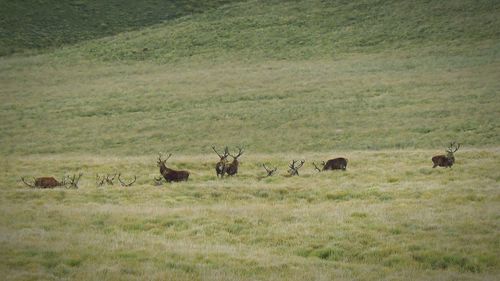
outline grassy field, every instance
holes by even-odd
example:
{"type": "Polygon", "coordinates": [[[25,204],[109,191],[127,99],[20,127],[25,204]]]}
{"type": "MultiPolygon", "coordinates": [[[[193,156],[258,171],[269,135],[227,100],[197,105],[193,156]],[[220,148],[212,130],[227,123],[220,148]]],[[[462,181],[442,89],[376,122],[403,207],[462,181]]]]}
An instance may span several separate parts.
{"type": "Polygon", "coordinates": [[[0,274],[7,280],[473,280],[497,280],[500,275],[500,76],[500,5],[494,1],[247,1],[145,1],[140,3],[79,1],[64,4],[37,0],[34,6],[6,1],[0,4],[5,15],[0,35],[0,274]],[[235,178],[216,179],[214,168],[217,159],[210,146],[245,147],[239,174],[235,178]],[[84,172],[79,189],[30,190],[20,182],[21,176],[61,176],[84,172]],[[153,180],[159,173],[155,163],[159,151],[173,154],[169,165],[192,172],[188,182],[155,186],[153,180]],[[432,168],[431,156],[442,153],[451,140],[463,143],[452,169],[432,168]],[[94,174],[121,172],[126,178],[139,177],[133,187],[97,186],[94,174]],[[347,172],[315,173],[312,162],[341,156],[349,158],[347,172]],[[285,177],[287,166],[292,159],[307,160],[298,177],[285,177]],[[278,176],[264,179],[263,163],[278,167],[278,176]],[[18,25],[13,17],[31,11],[18,25]]]}

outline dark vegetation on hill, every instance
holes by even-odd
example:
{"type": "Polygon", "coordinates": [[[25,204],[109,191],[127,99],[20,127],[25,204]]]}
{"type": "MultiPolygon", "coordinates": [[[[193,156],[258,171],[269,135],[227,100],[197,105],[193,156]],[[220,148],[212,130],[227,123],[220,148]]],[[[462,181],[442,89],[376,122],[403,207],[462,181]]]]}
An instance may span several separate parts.
{"type": "Polygon", "coordinates": [[[76,43],[82,41],[116,34],[123,31],[140,29],[144,27],[190,14],[203,12],[208,10],[233,1],[227,0],[170,0],[166,1],[158,0],[127,1],[121,0],[73,0],[69,1],[51,0],[1,0],[0,5],[1,16],[0,20],[0,56],[6,55],[29,49],[39,49],[59,47],[63,45],[76,43]]]}

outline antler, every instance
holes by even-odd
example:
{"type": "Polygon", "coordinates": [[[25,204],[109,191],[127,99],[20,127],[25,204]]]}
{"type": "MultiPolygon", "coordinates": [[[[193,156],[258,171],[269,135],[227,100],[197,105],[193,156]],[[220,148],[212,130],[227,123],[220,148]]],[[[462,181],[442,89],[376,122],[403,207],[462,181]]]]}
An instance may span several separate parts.
{"type": "Polygon", "coordinates": [[[78,188],[78,183],[83,174],[84,173],[79,173],[78,177],[77,179],[76,174],[72,174],[74,175],[71,177],[68,176],[69,184],[70,187],[78,188]]]}
{"type": "Polygon", "coordinates": [[[457,146],[456,143],[457,142],[451,142],[449,147],[446,150],[447,152],[452,153],[456,152],[460,147],[461,146],[460,142],[457,146]]]}
{"type": "Polygon", "coordinates": [[[277,171],[277,167],[276,167],[273,169],[269,169],[264,165],[266,164],[262,164],[262,165],[266,171],[267,172],[267,176],[271,176],[277,171]]]}
{"type": "Polygon", "coordinates": [[[134,180],[132,182],[128,183],[124,183],[121,179],[120,176],[121,178],[121,173],[118,174],[118,179],[121,185],[121,186],[126,187],[128,187],[131,186],[134,182],[135,184],[136,178],[135,174],[134,176],[134,180]]]}
{"type": "Polygon", "coordinates": [[[290,169],[288,171],[291,176],[295,175],[299,175],[298,170],[298,169],[302,167],[305,162],[305,160],[301,160],[299,165],[296,166],[297,160],[292,160],[292,163],[289,165],[290,169]]]}
{"type": "Polygon", "coordinates": [[[24,178],[25,177],[21,177],[22,182],[28,186],[29,187],[34,188],[37,186],[33,185],[32,185],[26,182],[24,178]]]}
{"type": "Polygon", "coordinates": [[[323,170],[321,169],[317,166],[315,162],[312,162],[313,165],[318,172],[321,172],[323,170]]]}
{"type": "Polygon", "coordinates": [[[105,178],[106,179],[104,175],[101,177],[103,178],[99,177],[99,174],[96,174],[96,183],[99,187],[100,186],[104,185],[105,182],[105,178]]]}
{"type": "Polygon", "coordinates": [[[236,159],[241,156],[244,152],[243,148],[239,147],[237,147],[238,149],[239,150],[237,155],[235,156],[234,156],[228,152],[228,156],[229,155],[235,159],[236,159]]]}
{"type": "Polygon", "coordinates": [[[155,185],[161,185],[164,178],[160,176],[158,177],[154,177],[155,185]]]}
{"type": "Polygon", "coordinates": [[[113,181],[115,179],[116,175],[116,172],[111,179],[109,178],[110,174],[107,174],[105,180],[107,184],[112,185],[114,184],[113,181]]]}

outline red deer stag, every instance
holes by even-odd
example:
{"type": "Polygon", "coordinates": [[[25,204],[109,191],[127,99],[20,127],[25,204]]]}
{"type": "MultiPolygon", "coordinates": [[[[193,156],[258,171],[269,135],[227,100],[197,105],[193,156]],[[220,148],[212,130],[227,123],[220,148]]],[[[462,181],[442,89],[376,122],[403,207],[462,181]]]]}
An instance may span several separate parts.
{"type": "Polygon", "coordinates": [[[168,168],[165,163],[172,155],[173,154],[169,154],[167,158],[164,160],[161,159],[162,156],[160,152],[158,160],[157,165],[160,169],[160,172],[167,182],[172,182],[187,181],[189,176],[189,172],[187,171],[179,171],[168,168]]]}
{"type": "Polygon", "coordinates": [[[25,181],[24,177],[21,177],[22,182],[28,186],[28,187],[35,188],[52,188],[66,185],[66,177],[63,177],[62,181],[61,182],[57,181],[54,177],[41,177],[34,179],[34,183],[32,184],[31,184],[25,181]]]}
{"type": "Polygon", "coordinates": [[[298,161],[299,160],[293,160],[291,164],[289,166],[290,169],[288,170],[289,176],[299,176],[298,170],[302,167],[305,162],[305,160],[301,160],[299,165],[298,163],[297,165],[298,161]]]}
{"type": "Polygon", "coordinates": [[[432,157],[433,167],[434,168],[438,166],[443,167],[452,167],[455,161],[454,153],[460,148],[460,144],[457,145],[456,142],[452,142],[448,148],[446,150],[447,154],[445,155],[439,155],[432,157]]]}
{"type": "Polygon", "coordinates": [[[217,176],[218,178],[219,176],[222,178],[226,172],[228,165],[227,157],[229,156],[228,147],[226,146],[224,150],[224,154],[220,154],[216,151],[215,146],[212,146],[212,148],[217,155],[219,156],[220,160],[220,161],[216,163],[215,168],[217,176]]]}
{"type": "Polygon", "coordinates": [[[315,168],[319,172],[329,170],[346,170],[348,160],[345,158],[340,157],[340,158],[331,159],[326,162],[322,161],[320,169],[313,161],[313,164],[315,168]]]}
{"type": "Polygon", "coordinates": [[[235,156],[234,157],[232,154],[228,154],[233,158],[233,160],[230,164],[229,162],[226,172],[229,176],[232,176],[238,173],[239,162],[238,159],[243,153],[244,151],[242,148],[238,147],[238,154],[235,156]]]}

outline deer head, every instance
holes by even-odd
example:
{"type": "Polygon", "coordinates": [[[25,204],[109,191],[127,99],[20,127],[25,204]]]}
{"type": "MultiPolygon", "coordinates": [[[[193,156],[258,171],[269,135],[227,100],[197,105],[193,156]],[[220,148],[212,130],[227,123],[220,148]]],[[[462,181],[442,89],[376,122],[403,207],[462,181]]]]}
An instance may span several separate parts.
{"type": "Polygon", "coordinates": [[[277,170],[277,167],[276,167],[273,169],[268,169],[265,164],[262,164],[263,168],[265,169],[267,173],[267,177],[269,177],[273,175],[277,170]]]}
{"type": "Polygon", "coordinates": [[[447,155],[445,155],[449,158],[454,158],[454,156],[453,154],[460,148],[461,144],[458,144],[457,146],[456,142],[452,142],[448,148],[446,149],[447,155]]]}
{"type": "Polygon", "coordinates": [[[162,160],[162,154],[160,151],[158,159],[157,166],[161,168],[162,167],[166,167],[166,164],[165,164],[168,159],[173,155],[171,154],[169,154],[166,159],[162,160]]]}
{"type": "Polygon", "coordinates": [[[305,160],[301,160],[299,164],[296,164],[300,161],[296,160],[292,160],[292,162],[289,166],[290,170],[289,168],[288,172],[290,176],[299,175],[298,170],[299,169],[302,167],[305,162],[305,160]]]}
{"type": "Polygon", "coordinates": [[[227,153],[233,158],[233,162],[235,162],[236,161],[237,163],[237,160],[244,152],[243,148],[239,147],[237,147],[238,149],[238,154],[235,156],[231,154],[227,153]]]}
{"type": "Polygon", "coordinates": [[[78,178],[74,173],[72,177],[67,176],[68,182],[65,183],[70,186],[68,187],[70,188],[78,188],[78,183],[83,174],[84,173],[79,173],[78,178]]]}
{"type": "Polygon", "coordinates": [[[221,161],[225,161],[229,155],[228,147],[226,146],[224,150],[224,154],[222,154],[218,153],[215,147],[216,146],[212,146],[212,148],[217,155],[219,156],[220,160],[221,161]]]}

